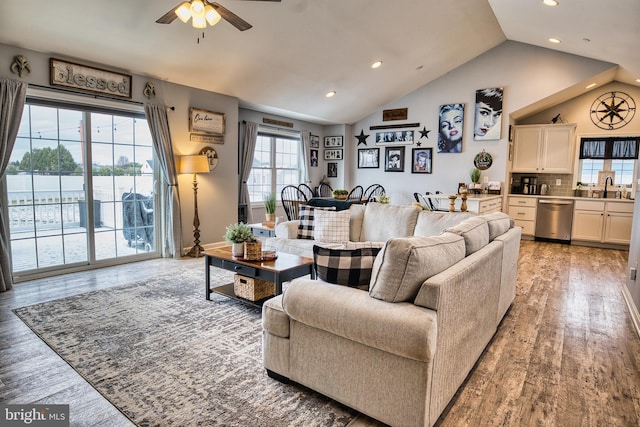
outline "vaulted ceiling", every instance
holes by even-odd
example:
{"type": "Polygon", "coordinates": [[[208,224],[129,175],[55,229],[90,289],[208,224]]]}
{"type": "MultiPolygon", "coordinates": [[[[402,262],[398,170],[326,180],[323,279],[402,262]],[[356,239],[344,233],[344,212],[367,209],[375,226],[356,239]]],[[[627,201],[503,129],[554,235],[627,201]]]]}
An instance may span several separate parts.
{"type": "Polygon", "coordinates": [[[508,39],[619,64],[614,80],[640,86],[640,51],[637,47],[640,37],[640,0],[560,0],[557,7],[544,6],[541,0],[466,0],[448,1],[426,0],[284,0],[280,2],[219,0],[221,4],[253,25],[250,30],[241,32],[225,21],[203,31],[177,20],[168,25],[156,24],[155,20],[178,4],[179,0],[32,0],[0,2],[0,43],[102,64],[130,72],[237,97],[241,106],[324,124],[354,122],[441,76],[508,39]],[[382,67],[374,70],[369,67],[376,60],[384,61],[382,67]],[[549,37],[559,38],[562,43],[550,44],[549,37]],[[326,98],[325,93],[336,90],[335,97],[326,98]]]}

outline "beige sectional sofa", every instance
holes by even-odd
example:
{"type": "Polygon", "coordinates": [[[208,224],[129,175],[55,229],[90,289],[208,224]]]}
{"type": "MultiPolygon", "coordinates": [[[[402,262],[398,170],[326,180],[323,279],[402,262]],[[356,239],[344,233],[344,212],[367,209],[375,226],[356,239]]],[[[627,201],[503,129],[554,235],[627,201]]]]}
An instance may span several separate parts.
{"type": "MultiPolygon", "coordinates": [[[[321,393],[380,421],[395,426],[430,426],[435,423],[486,347],[514,298],[521,231],[506,214],[497,213],[453,219],[452,214],[421,212],[410,207],[369,204],[351,215],[350,225],[360,229],[359,239],[384,239],[385,245],[375,258],[368,291],[304,278],[293,280],[283,294],[267,301],[263,308],[263,361],[269,375],[280,380],[291,380],[321,393]],[[381,222],[390,215],[394,217],[394,222],[381,222]],[[399,217],[406,222],[398,224],[399,217]]],[[[304,250],[289,242],[273,240],[273,246],[286,243],[297,250],[304,250]]]]}

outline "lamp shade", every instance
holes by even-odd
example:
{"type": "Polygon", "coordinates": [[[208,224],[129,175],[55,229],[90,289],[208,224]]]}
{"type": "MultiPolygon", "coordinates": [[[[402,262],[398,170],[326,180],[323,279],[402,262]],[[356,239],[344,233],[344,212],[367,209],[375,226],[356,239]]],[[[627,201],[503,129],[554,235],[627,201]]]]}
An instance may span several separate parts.
{"type": "Polygon", "coordinates": [[[209,168],[208,159],[206,155],[187,155],[185,156],[181,156],[180,160],[179,169],[179,173],[209,173],[209,168]]]}

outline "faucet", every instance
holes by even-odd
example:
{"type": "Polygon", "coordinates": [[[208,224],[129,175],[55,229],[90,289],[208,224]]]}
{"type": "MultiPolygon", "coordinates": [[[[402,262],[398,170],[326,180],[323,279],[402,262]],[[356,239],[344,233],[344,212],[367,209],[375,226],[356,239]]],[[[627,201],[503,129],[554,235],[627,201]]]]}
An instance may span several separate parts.
{"type": "Polygon", "coordinates": [[[610,183],[613,187],[613,181],[611,176],[609,174],[605,179],[605,185],[603,194],[603,198],[607,199],[607,184],[610,183]]]}

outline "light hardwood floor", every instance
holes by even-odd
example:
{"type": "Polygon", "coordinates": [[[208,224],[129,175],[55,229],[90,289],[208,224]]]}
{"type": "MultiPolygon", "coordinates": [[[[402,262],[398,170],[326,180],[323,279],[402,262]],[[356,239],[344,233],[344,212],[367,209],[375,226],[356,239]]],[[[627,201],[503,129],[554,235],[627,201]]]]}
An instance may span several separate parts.
{"type": "MultiPolygon", "coordinates": [[[[624,282],[628,252],[539,242],[522,241],[517,296],[494,338],[436,425],[444,426],[640,426],[640,341],[632,326],[629,313],[621,293],[624,282]]],[[[195,260],[156,260],[17,284],[14,290],[0,294],[0,402],[11,403],[45,402],[71,404],[72,426],[130,426],[130,422],[92,388],[33,333],[11,312],[12,308],[119,285],[154,275],[171,275],[177,263],[193,263],[194,268],[203,268],[203,259],[195,260]]],[[[361,418],[356,425],[379,425],[361,418]]]]}

